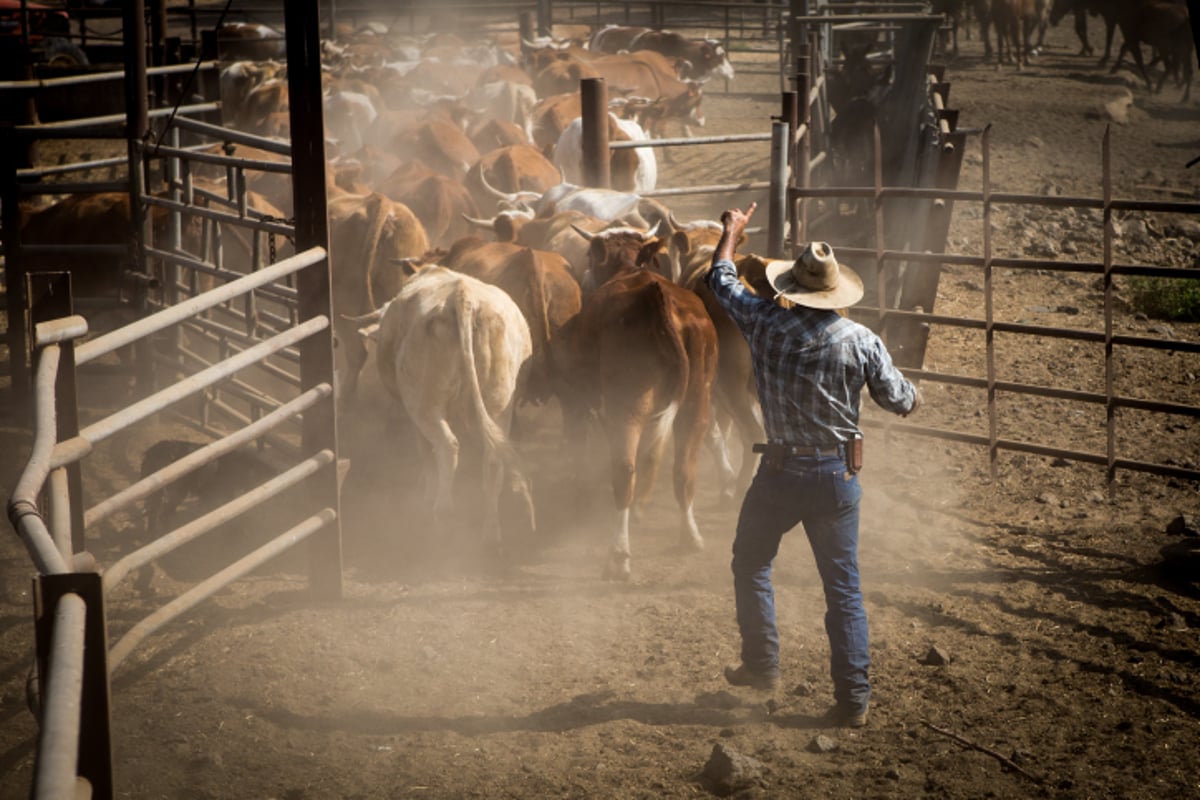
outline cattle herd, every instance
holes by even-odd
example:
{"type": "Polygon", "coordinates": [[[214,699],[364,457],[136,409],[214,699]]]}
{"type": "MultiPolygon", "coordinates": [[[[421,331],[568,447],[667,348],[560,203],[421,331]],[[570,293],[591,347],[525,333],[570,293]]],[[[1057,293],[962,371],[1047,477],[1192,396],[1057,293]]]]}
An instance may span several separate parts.
{"type": "MultiPolygon", "coordinates": [[[[611,150],[611,190],[581,186],[581,78],[603,77],[608,91],[610,140],[640,140],[703,126],[703,83],[735,76],[721,45],[665,31],[619,26],[577,31],[576,38],[527,40],[502,34],[486,41],[466,41],[454,35],[395,36],[371,24],[354,34],[322,43],[323,92],[328,158],[327,179],[338,407],[343,416],[358,403],[359,377],[373,346],[380,377],[424,442],[434,512],[447,513],[463,435],[482,444],[484,529],[490,542],[500,542],[499,498],[507,485],[524,501],[530,527],[536,524],[528,477],[510,435],[516,408],[555,399],[562,408],[564,440],[584,451],[589,430],[601,430],[609,448],[615,515],[606,576],[630,576],[629,514],[650,490],[668,444],[674,443],[674,482],[683,545],[703,546],[693,513],[697,460],[705,445],[715,457],[722,493],[734,497],[748,485],[754,467],[749,445],[763,436],[747,347],[701,281],[721,231],[715,220],[680,221],[665,204],[641,194],[655,188],[657,167],[651,147],[611,150]],[[732,464],[733,439],[741,441],[741,464],[732,464]]],[[[967,9],[996,32],[998,54],[1006,36],[1019,63],[1038,24],[1099,12],[1125,36],[1119,57],[1129,51],[1145,73],[1138,42],[1152,44],[1167,74],[1190,84],[1191,56],[1178,32],[1187,8],[1173,0],[934,0],[934,8],[956,18],[967,9]],[[1013,35],[1009,14],[1026,27],[1013,35]]],[[[269,137],[287,137],[289,88],[277,34],[260,26],[226,25],[220,87],[226,125],[269,137]]],[[[250,179],[249,205],[281,220],[292,214],[291,183],[265,171],[250,179]]],[[[26,240],[52,239],[66,227],[81,227],[82,210],[53,207],[29,217],[26,240]]],[[[765,260],[748,254],[737,265],[747,285],[763,291],[765,260]]],[[[272,153],[240,146],[238,155],[278,161],[272,153]]],[[[124,227],[103,219],[92,226],[111,233],[124,227]]],[[[196,178],[220,192],[222,177],[196,178]]]]}
{"type": "Polygon", "coordinates": [[[945,14],[953,23],[953,52],[957,52],[958,25],[969,14],[975,18],[985,49],[985,58],[993,57],[992,30],[995,38],[995,56],[998,63],[1015,63],[1019,68],[1043,47],[1046,28],[1071,15],[1080,44],[1080,55],[1092,55],[1093,49],[1088,39],[1087,20],[1088,15],[1103,18],[1105,30],[1105,51],[1099,63],[1102,67],[1110,58],[1115,30],[1121,30],[1122,43],[1112,68],[1113,73],[1120,67],[1126,54],[1132,58],[1148,89],[1158,93],[1167,78],[1173,76],[1183,89],[1182,101],[1189,99],[1195,47],[1186,0],[932,0],[933,11],[945,14]],[[1152,81],[1141,50],[1143,43],[1155,53],[1151,65],[1161,62],[1163,70],[1157,82],[1152,81]]]}

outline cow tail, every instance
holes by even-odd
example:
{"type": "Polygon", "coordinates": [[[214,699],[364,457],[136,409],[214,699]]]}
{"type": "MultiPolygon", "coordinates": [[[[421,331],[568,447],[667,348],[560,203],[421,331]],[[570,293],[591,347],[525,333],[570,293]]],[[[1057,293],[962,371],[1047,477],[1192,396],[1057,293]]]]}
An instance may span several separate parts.
{"type": "Polygon", "coordinates": [[[647,288],[646,294],[654,312],[655,326],[654,335],[658,344],[679,368],[676,376],[677,384],[674,388],[674,400],[682,405],[690,377],[690,363],[679,325],[672,324],[676,315],[676,306],[674,301],[667,293],[663,283],[654,280],[647,288]]]}
{"type": "Polygon", "coordinates": [[[493,453],[505,464],[510,465],[517,463],[517,455],[507,436],[493,418],[486,406],[479,381],[478,368],[475,357],[474,324],[475,312],[465,291],[460,289],[454,293],[457,322],[464,375],[464,380],[470,393],[470,400],[476,412],[479,430],[483,438],[485,451],[493,453]]]}
{"type": "Polygon", "coordinates": [[[368,231],[364,244],[363,259],[367,274],[366,287],[368,303],[371,310],[379,307],[375,296],[373,276],[375,271],[375,264],[384,227],[388,218],[388,212],[385,206],[385,199],[382,194],[374,193],[367,205],[368,231]]]}
{"type": "Polygon", "coordinates": [[[536,394],[545,395],[549,393],[550,379],[550,343],[551,339],[549,303],[546,290],[545,273],[537,268],[531,251],[530,256],[532,265],[531,274],[533,308],[539,317],[537,334],[541,343],[539,358],[534,373],[536,385],[536,394]]]}

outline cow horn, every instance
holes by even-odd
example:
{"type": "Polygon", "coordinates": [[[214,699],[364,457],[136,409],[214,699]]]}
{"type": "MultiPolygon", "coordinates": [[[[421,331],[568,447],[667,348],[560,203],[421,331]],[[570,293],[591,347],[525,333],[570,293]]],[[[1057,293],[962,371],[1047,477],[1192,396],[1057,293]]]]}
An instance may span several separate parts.
{"type": "Polygon", "coordinates": [[[587,230],[574,223],[571,223],[571,227],[584,238],[590,242],[595,238],[597,234],[587,230]]]}
{"type": "Polygon", "coordinates": [[[652,238],[656,236],[658,231],[662,224],[662,220],[660,219],[655,222],[654,226],[647,231],[643,235],[643,240],[647,240],[652,238]]]}
{"type": "Polygon", "coordinates": [[[672,210],[668,208],[667,211],[667,217],[669,225],[673,230],[680,230],[684,228],[685,224],[680,222],[674,215],[672,210]]]}
{"type": "Polygon", "coordinates": [[[490,229],[494,227],[495,218],[489,219],[481,219],[472,217],[463,212],[461,215],[463,219],[474,225],[481,227],[490,229]]]}
{"type": "Polygon", "coordinates": [[[485,175],[485,171],[481,165],[479,172],[480,181],[484,189],[499,199],[514,203],[517,195],[503,192],[490,185],[487,181],[485,175]]]}

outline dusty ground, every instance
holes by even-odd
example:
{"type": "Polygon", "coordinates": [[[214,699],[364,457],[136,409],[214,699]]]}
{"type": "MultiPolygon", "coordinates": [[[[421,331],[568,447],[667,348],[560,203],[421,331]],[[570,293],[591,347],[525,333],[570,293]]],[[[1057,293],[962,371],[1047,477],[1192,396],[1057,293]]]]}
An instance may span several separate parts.
{"type": "MultiPolygon", "coordinates": [[[[787,538],[775,573],[783,647],[784,688],[774,697],[726,687],[720,669],[738,653],[728,564],[735,512],[702,490],[697,517],[709,547],[699,556],[676,552],[676,514],[665,479],[634,531],[634,579],[618,586],[598,580],[610,508],[602,474],[581,494],[564,479],[578,456],[560,451],[554,410],[522,413],[540,515],[537,533],[512,531],[508,563],[488,562],[470,533],[470,486],[463,484],[464,517],[453,528],[433,529],[419,514],[410,440],[373,414],[361,413],[342,429],[344,450],[355,461],[343,499],[346,591],[342,603],[313,603],[302,574],[257,575],[151,638],[116,672],[112,688],[118,795],[137,798],[690,797],[707,793],[698,776],[718,742],[762,763],[762,775],[743,797],[1198,797],[1200,686],[1197,682],[1200,591],[1159,568],[1167,523],[1179,513],[1200,514],[1197,484],[1122,472],[1110,501],[1100,468],[1002,452],[993,473],[982,450],[909,436],[871,434],[867,460],[860,560],[872,635],[874,702],[870,727],[854,732],[823,730],[817,719],[831,699],[820,585],[802,536],[787,538]],[[925,721],[1016,761],[1024,775],[931,729],[925,721]],[[835,738],[838,750],[818,755],[807,748],[820,732],[835,738]],[[935,645],[951,658],[946,665],[921,663],[935,645]]],[[[1102,120],[1093,113],[1121,87],[1077,52],[1066,26],[1050,30],[1048,52],[1022,75],[981,64],[976,40],[947,71],[963,126],[992,125],[994,187],[1098,196],[1102,120]]],[[[1112,131],[1117,195],[1156,197],[1147,185],[1194,191],[1200,174],[1182,165],[1200,152],[1200,108],[1178,104],[1176,89],[1152,98],[1136,83],[1130,121],[1112,131]]],[[[25,797],[30,783],[35,727],[22,698],[31,635],[27,561],[10,534],[0,546],[0,799],[25,797]]],[[[1093,277],[996,271],[997,318],[1099,329],[1102,308],[1093,277]]],[[[998,377],[1100,392],[1104,356],[1099,346],[999,337],[998,377]]],[[[1000,397],[1001,436],[1103,452],[1103,408],[1000,397]]],[[[1200,406],[1196,355],[1117,353],[1117,391],[1200,406]]],[[[1194,419],[1120,412],[1122,456],[1197,466],[1200,434],[1194,419]]],[[[998,209],[996,224],[1014,254],[1070,240],[1080,259],[1100,253],[1096,220],[998,209]]],[[[776,87],[764,77],[707,98],[711,130],[761,130],[777,106],[776,87]]],[[[766,145],[734,153],[679,152],[664,184],[763,178],[766,145]]],[[[1120,261],[1194,267],[1200,244],[1156,217],[1147,232],[1118,241],[1120,261]]],[[[983,393],[926,384],[927,405],[913,422],[975,432],[987,431],[983,393]]],[[[936,329],[925,364],[946,373],[984,375],[981,334],[936,329]]],[[[88,473],[92,489],[131,478],[154,429],[115,442],[88,473]]],[[[982,315],[982,277],[965,267],[945,274],[937,312],[982,315]]],[[[1197,341],[1197,326],[1140,318],[1119,305],[1116,329],[1197,341]]],[[[124,589],[110,605],[110,632],[115,638],[154,606],[124,589]]],[[[961,207],[951,238],[956,250],[978,251],[979,212],[961,207]]],[[[107,564],[127,536],[117,525],[98,536],[94,549],[107,564]]],[[[979,139],[971,139],[961,185],[979,186],[979,139]]],[[[156,581],[160,604],[183,585],[162,574],[156,581]]],[[[84,401],[95,416],[107,399],[99,386],[84,401]]],[[[21,449],[3,450],[7,486],[21,449]]]]}

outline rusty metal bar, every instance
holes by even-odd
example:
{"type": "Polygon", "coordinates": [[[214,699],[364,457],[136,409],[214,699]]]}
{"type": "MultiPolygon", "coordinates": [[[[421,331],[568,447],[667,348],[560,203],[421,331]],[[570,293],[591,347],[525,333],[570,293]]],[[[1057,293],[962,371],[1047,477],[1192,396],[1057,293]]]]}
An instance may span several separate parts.
{"type": "Polygon", "coordinates": [[[123,490],[88,509],[85,515],[85,525],[90,527],[119,510],[163,488],[183,476],[260,437],[309,408],[318,401],[332,395],[332,388],[327,385],[320,385],[302,394],[241,429],[203,447],[153,474],[142,479],[123,490]]]}
{"type": "MultiPolygon", "coordinates": [[[[228,282],[240,279],[251,273],[242,273],[211,266],[208,262],[202,261],[183,255],[148,247],[148,253],[168,263],[184,267],[193,273],[200,273],[216,277],[228,282]]],[[[282,305],[291,306],[298,298],[296,290],[288,285],[268,285],[254,290],[272,298],[282,305]]],[[[190,290],[190,286],[179,284],[179,288],[190,290]]],[[[164,309],[173,306],[164,304],[164,309]]]]}
{"type": "Polygon", "coordinates": [[[982,133],[982,179],[983,209],[982,219],[983,229],[983,256],[985,319],[985,336],[989,454],[990,473],[993,479],[997,476],[997,429],[998,425],[995,395],[996,374],[995,369],[995,348],[993,274],[991,232],[992,205],[990,195],[990,124],[982,133]]]}
{"type": "Polygon", "coordinates": [[[768,200],[768,234],[767,251],[770,258],[784,258],[787,182],[787,158],[789,135],[789,127],[787,121],[772,121],[771,170],[770,190],[768,200]]]}
{"type": "Polygon", "coordinates": [[[176,598],[135,625],[119,640],[109,653],[110,669],[115,670],[138,644],[161,627],[210,597],[233,582],[337,520],[336,512],[330,508],[325,508],[176,598]]]}
{"type": "Polygon", "coordinates": [[[221,211],[173,201],[163,198],[150,196],[146,198],[147,204],[171,210],[177,210],[196,217],[258,230],[290,238],[294,236],[294,230],[292,226],[281,223],[267,221],[255,218],[254,214],[238,215],[226,213],[221,211]]]}
{"type": "Polygon", "coordinates": [[[327,257],[324,248],[316,247],[296,254],[258,272],[248,274],[223,286],[218,287],[117,330],[80,345],[76,350],[76,363],[81,365],[186,319],[201,311],[214,307],[244,292],[266,285],[287,275],[317,263],[327,257]]]}
{"type": "Polygon", "coordinates": [[[586,187],[611,188],[611,168],[609,152],[607,91],[604,77],[581,79],[580,90],[582,117],[582,150],[581,154],[583,182],[586,187]]]}
{"type": "Polygon", "coordinates": [[[234,374],[239,370],[255,363],[264,357],[328,328],[329,322],[327,317],[314,317],[292,329],[266,340],[215,365],[130,405],[82,429],[78,437],[93,445],[176,402],[203,389],[216,384],[234,374]]]}
{"type": "Polygon", "coordinates": [[[1110,141],[1111,125],[1106,125],[1102,141],[1102,189],[1104,205],[1102,213],[1102,247],[1104,270],[1103,283],[1104,305],[1104,349],[1105,393],[1109,400],[1106,407],[1106,444],[1107,466],[1106,479],[1110,498],[1115,497],[1115,444],[1116,408],[1112,401],[1114,393],[1115,368],[1113,360],[1113,320],[1114,290],[1112,267],[1113,222],[1110,141]]]}
{"type": "Polygon", "coordinates": [[[882,254],[885,248],[885,230],[884,207],[882,193],[883,180],[882,173],[882,150],[881,133],[877,123],[873,128],[874,187],[875,191],[873,208],[874,212],[875,265],[877,290],[877,302],[880,312],[877,318],[877,330],[882,331],[885,318],[884,309],[890,306],[886,292],[887,285],[884,260],[882,254]]]}
{"type": "Polygon", "coordinates": [[[333,462],[334,458],[331,451],[323,450],[256,487],[186,524],[158,537],[148,544],[124,556],[104,572],[103,579],[106,592],[110,591],[130,573],[175,550],[185,544],[226,523],[267,500],[298,484],[333,462]]]}
{"type": "Polygon", "coordinates": [[[77,772],[81,726],[81,709],[83,698],[86,607],[84,600],[78,594],[68,593],[59,597],[55,607],[48,661],[49,667],[42,694],[44,705],[40,726],[32,796],[38,798],[72,798],[76,796],[77,772]]]}
{"type": "MultiPolygon", "coordinates": [[[[284,7],[288,62],[289,111],[293,166],[293,191],[297,250],[328,246],[325,140],[323,112],[319,8],[313,3],[291,3],[284,7]]],[[[335,518],[329,530],[316,537],[309,549],[309,578],[315,596],[336,600],[342,596],[342,569],[340,495],[334,464],[310,480],[305,499],[310,509],[333,508],[335,518]]],[[[332,317],[332,283],[329,263],[327,259],[318,266],[297,275],[299,320],[332,317]]],[[[333,384],[334,342],[331,328],[305,341],[301,347],[301,385],[306,388],[321,383],[333,384]]],[[[308,453],[326,449],[338,453],[338,425],[332,398],[312,408],[303,418],[302,446],[308,453]]]]}
{"type": "MultiPolygon", "coordinates": [[[[255,344],[260,340],[246,334],[241,330],[236,329],[215,320],[199,318],[195,318],[182,324],[212,343],[218,343],[223,340],[231,341],[235,345],[244,348],[255,344]]],[[[276,355],[293,363],[299,363],[299,353],[291,348],[279,351],[276,355]]],[[[288,380],[292,381],[296,380],[296,375],[288,375],[288,380]]],[[[237,312],[220,309],[232,315],[237,312]]],[[[283,329],[291,328],[290,322],[283,329]]]]}

